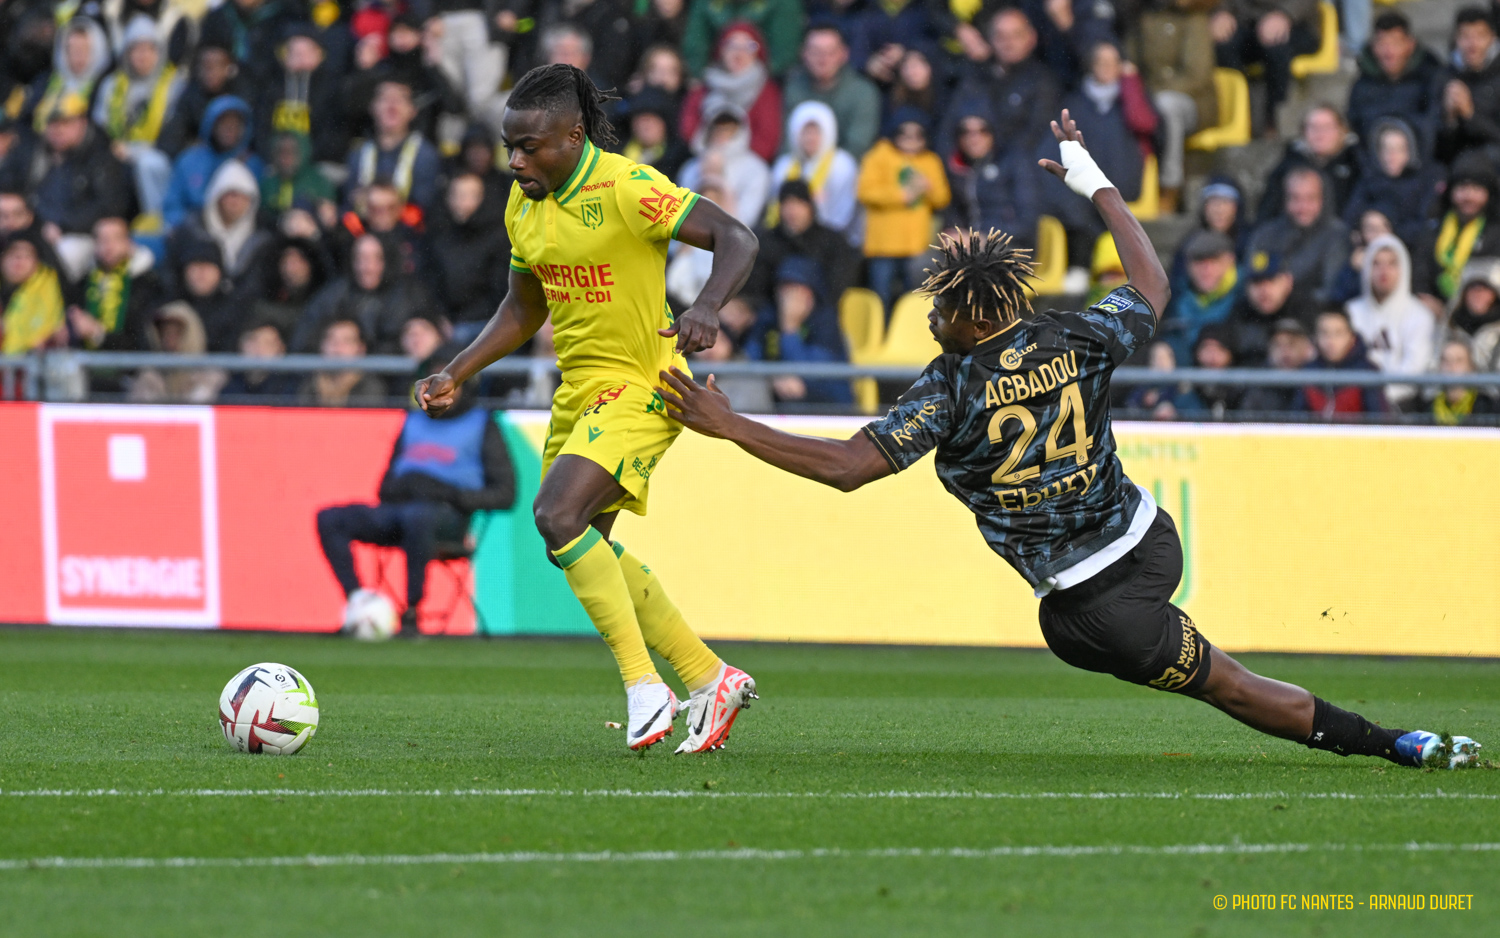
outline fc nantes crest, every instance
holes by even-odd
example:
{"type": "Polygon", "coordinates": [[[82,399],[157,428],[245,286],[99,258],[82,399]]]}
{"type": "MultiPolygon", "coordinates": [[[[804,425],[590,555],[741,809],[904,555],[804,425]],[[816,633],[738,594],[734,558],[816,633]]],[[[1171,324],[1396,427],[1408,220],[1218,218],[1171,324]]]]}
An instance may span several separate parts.
{"type": "Polygon", "coordinates": [[[603,222],[603,212],[602,201],[599,197],[584,201],[581,205],[581,218],[584,225],[592,230],[600,227],[603,222]]]}

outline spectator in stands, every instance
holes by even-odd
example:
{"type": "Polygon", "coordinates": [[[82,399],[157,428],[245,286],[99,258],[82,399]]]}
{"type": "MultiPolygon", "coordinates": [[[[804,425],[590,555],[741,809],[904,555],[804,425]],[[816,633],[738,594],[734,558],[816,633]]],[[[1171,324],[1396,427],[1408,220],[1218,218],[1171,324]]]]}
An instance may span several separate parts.
{"type": "Polygon", "coordinates": [[[562,22],[549,26],[542,31],[539,38],[541,57],[539,64],[568,64],[586,72],[596,85],[602,87],[614,87],[606,76],[594,69],[594,41],[588,32],[573,23],[562,22]]]}
{"type": "Polygon", "coordinates": [[[287,336],[296,328],[309,301],[324,285],[329,275],[329,263],[322,245],[310,240],[284,236],[279,237],[272,254],[275,260],[274,270],[269,272],[268,286],[264,297],[255,301],[249,320],[275,327],[284,346],[287,336]]]}
{"type": "Polygon", "coordinates": [[[1347,262],[1341,269],[1334,286],[1327,298],[1328,303],[1341,305],[1361,295],[1365,248],[1378,237],[1395,234],[1395,227],[1382,210],[1368,208],[1361,216],[1357,227],[1352,229],[1350,235],[1351,251],[1347,262]]]}
{"type": "MultiPolygon", "coordinates": [[[[1366,345],[1354,329],[1345,310],[1335,308],[1322,311],[1316,319],[1314,342],[1318,356],[1304,368],[1311,370],[1333,370],[1357,372],[1375,372],[1379,369],[1369,361],[1366,345]]],[[[1294,411],[1312,413],[1330,419],[1338,415],[1383,413],[1385,409],[1384,394],[1379,386],[1350,386],[1306,385],[1295,392],[1291,407],[1294,411]]]]}
{"type": "MultiPolygon", "coordinates": [[[[847,352],[834,300],[826,294],[825,280],[809,258],[794,256],[783,260],[776,273],[775,307],[762,311],[756,335],[746,345],[746,355],[753,360],[792,362],[847,362],[847,352]]],[[[853,402],[848,381],[820,379],[804,379],[796,375],[781,375],[771,381],[778,402],[797,404],[832,404],[853,402]]]]}
{"type": "Polygon", "coordinates": [[[277,74],[276,54],[279,42],[289,26],[300,17],[298,5],[282,0],[226,0],[207,14],[202,21],[202,42],[227,47],[253,87],[264,88],[273,85],[277,74]]]}
{"type": "MultiPolygon", "coordinates": [[[[298,402],[305,405],[340,407],[347,406],[377,406],[384,403],[386,389],[383,380],[375,374],[358,370],[345,370],[334,372],[321,372],[308,376],[302,383],[298,391],[298,402]]],[[[367,349],[364,334],[357,320],[339,314],[323,323],[317,352],[327,359],[353,359],[366,357],[367,349]]]]}
{"type": "MultiPolygon", "coordinates": [[[[874,84],[849,66],[849,49],[843,36],[836,28],[814,25],[807,33],[802,45],[802,66],[789,75],[786,82],[785,107],[794,113],[801,104],[811,101],[821,102],[831,108],[839,135],[835,144],[856,159],[863,156],[878,136],[881,114],[880,94],[874,84]]],[[[783,144],[783,150],[791,151],[799,141],[789,133],[783,144]]],[[[706,0],[696,0],[695,7],[700,4],[706,5],[706,0]]]]}
{"type": "Polygon", "coordinates": [[[349,155],[347,162],[348,179],[345,192],[346,205],[350,204],[354,191],[379,181],[391,183],[407,202],[416,206],[425,214],[435,203],[442,162],[435,147],[411,126],[417,114],[411,85],[392,80],[379,82],[370,110],[374,123],[373,139],[367,141],[349,155]]]}
{"type": "Polygon", "coordinates": [[[319,216],[336,210],[337,193],[327,178],[311,161],[310,138],[304,134],[292,132],[279,132],[273,136],[269,157],[260,175],[260,210],[263,215],[263,223],[270,228],[281,214],[295,207],[319,216]]]}
{"type": "Polygon", "coordinates": [[[450,182],[443,209],[435,214],[432,234],[433,290],[448,319],[453,322],[483,323],[493,315],[508,291],[510,244],[502,218],[485,209],[486,194],[483,182],[477,175],[465,174],[456,177],[450,182]]]}
{"type": "MultiPolygon", "coordinates": [[[[1472,387],[1451,386],[1438,392],[1430,405],[1435,424],[1450,426],[1467,423],[1476,415],[1491,416],[1497,413],[1496,400],[1487,392],[1482,392],[1472,387]]],[[[1466,336],[1453,335],[1444,341],[1436,371],[1446,375],[1472,374],[1476,371],[1473,346],[1466,336]]]]}
{"type": "Polygon", "coordinates": [[[346,273],[351,247],[356,239],[366,234],[374,234],[383,242],[393,276],[430,278],[433,265],[424,222],[414,207],[405,202],[395,184],[379,181],[355,193],[352,210],[340,216],[338,225],[329,235],[330,248],[342,271],[346,273]]]}
{"type": "MultiPolygon", "coordinates": [[[[1203,419],[1222,420],[1228,412],[1238,409],[1244,391],[1234,385],[1197,383],[1175,401],[1180,416],[1189,419],[1203,419]]],[[[1207,370],[1225,370],[1236,366],[1233,335],[1226,323],[1211,323],[1202,328],[1193,344],[1193,361],[1196,368],[1207,370]]]]}
{"type": "Polygon", "coordinates": [[[1291,79],[1290,67],[1293,57],[1318,51],[1321,41],[1321,19],[1317,0],[1231,0],[1210,18],[1210,29],[1216,44],[1216,57],[1220,66],[1244,71],[1248,65],[1263,64],[1266,86],[1266,110],[1262,125],[1271,133],[1275,132],[1277,110],[1287,97],[1291,79]]]}
{"type": "Polygon", "coordinates": [[[1063,88],[1076,88],[1086,72],[1091,50],[1100,43],[1115,43],[1119,40],[1115,28],[1116,12],[1112,4],[1100,4],[1090,0],[1023,0],[1019,7],[1026,13],[1038,37],[1038,58],[1050,68],[1063,88]]]}
{"type": "Polygon", "coordinates": [[[757,27],[745,22],[737,22],[727,26],[719,38],[714,63],[703,69],[701,85],[689,92],[682,105],[681,132],[684,139],[694,139],[703,125],[705,114],[718,112],[722,104],[729,103],[747,114],[751,150],[768,162],[774,159],[780,147],[782,132],[782,99],[780,90],[770,77],[765,40],[757,27]]]}
{"type": "MultiPolygon", "coordinates": [[[[1117,46],[1103,41],[1089,51],[1089,71],[1078,90],[1065,95],[1062,104],[1086,138],[1097,163],[1128,202],[1140,198],[1144,173],[1144,158],[1151,148],[1158,121],[1133,65],[1122,61],[1117,46]]],[[[1077,271],[1073,276],[1081,278],[1090,263],[1095,242],[1107,229],[1092,202],[1069,190],[1062,180],[1048,173],[1035,177],[1035,184],[1042,190],[1042,212],[1059,218],[1068,234],[1069,266],[1077,271]]],[[[1043,137],[1037,156],[1060,161],[1059,142],[1049,134],[1043,137]]]]}
{"type": "Polygon", "coordinates": [[[1245,289],[1229,314],[1227,324],[1231,331],[1230,340],[1237,362],[1246,367],[1260,367],[1266,365],[1275,326],[1283,320],[1292,319],[1305,324],[1313,320],[1315,309],[1303,292],[1297,290],[1291,273],[1285,269],[1278,255],[1257,252],[1247,263],[1245,289]]]}
{"type": "Polygon", "coordinates": [[[1423,234],[1433,205],[1441,193],[1445,178],[1439,167],[1423,160],[1417,139],[1411,127],[1399,118],[1382,118],[1375,124],[1369,142],[1368,167],[1357,184],[1343,213],[1344,220],[1351,226],[1357,225],[1366,210],[1379,210],[1388,218],[1403,241],[1417,244],[1423,234]]]}
{"type": "Polygon", "coordinates": [[[137,18],[143,18],[153,26],[159,47],[170,62],[181,64],[186,61],[197,31],[197,25],[192,14],[177,0],[119,0],[119,2],[103,3],[99,5],[99,14],[113,53],[118,58],[124,58],[130,43],[127,33],[132,22],[137,18]]]}
{"type": "MultiPolygon", "coordinates": [[[[243,371],[232,374],[219,393],[218,403],[252,403],[275,399],[279,402],[289,402],[295,398],[302,379],[296,373],[265,371],[243,371]]],[[[285,334],[274,321],[252,316],[238,338],[238,352],[244,357],[262,359],[279,359],[286,355],[285,334]]]]}
{"type": "Polygon", "coordinates": [[[1469,7],[1458,12],[1454,33],[1454,46],[1450,62],[1452,73],[1444,88],[1441,126],[1438,132],[1438,158],[1450,163],[1463,153],[1472,150],[1485,150],[1492,161],[1500,160],[1500,44],[1497,40],[1495,23],[1482,7],[1469,7]]]}
{"type": "Polygon", "coordinates": [[[44,133],[53,114],[65,99],[72,97],[82,101],[86,109],[93,97],[98,83],[108,70],[112,59],[107,37],[98,22],[81,14],[70,19],[57,42],[51,70],[33,86],[24,107],[32,117],[34,130],[38,133],[44,133]]]}
{"type": "Polygon", "coordinates": [[[449,320],[440,314],[432,311],[424,311],[409,319],[403,324],[400,339],[400,353],[417,364],[426,360],[451,338],[452,330],[449,320]]]}
{"type": "MultiPolygon", "coordinates": [[[[1474,359],[1477,368],[1482,371],[1493,372],[1500,371],[1500,322],[1490,321],[1476,329],[1473,338],[1474,359]]],[[[1490,309],[1491,316],[1497,311],[1493,304],[1490,309]]]]}
{"type": "MultiPolygon", "coordinates": [[[[1265,365],[1272,369],[1282,371],[1291,371],[1303,369],[1316,358],[1317,352],[1309,336],[1307,328],[1300,320],[1287,318],[1275,322],[1271,329],[1265,365]]],[[[1297,388],[1264,386],[1246,388],[1238,409],[1247,415],[1278,414],[1292,411],[1297,393],[1297,388]]]]}
{"type": "Polygon", "coordinates": [[[422,311],[434,308],[424,288],[413,279],[399,276],[392,268],[382,239],[367,233],[355,240],[351,250],[350,273],[330,283],[309,302],[293,336],[293,350],[297,352],[311,351],[325,333],[324,324],[336,320],[352,320],[359,325],[361,349],[367,344],[378,354],[394,354],[399,351],[399,338],[403,322],[422,311]]]}
{"type": "Polygon", "coordinates": [[[675,110],[667,93],[654,88],[646,88],[626,102],[620,114],[625,130],[625,141],[621,149],[622,155],[640,164],[652,166],[670,179],[677,180],[680,169],[692,154],[687,145],[678,135],[672,121],[675,110]]]}
{"type": "MultiPolygon", "coordinates": [[[[439,419],[417,408],[409,409],[378,490],[378,504],[353,504],[324,508],[317,513],[317,527],[323,552],[352,607],[362,590],[350,546],[353,541],[403,549],[407,575],[401,635],[417,635],[417,610],[425,594],[427,566],[441,544],[461,545],[468,551],[475,547],[468,530],[473,512],[509,509],[516,499],[515,473],[503,436],[492,412],[475,406],[479,397],[477,378],[455,389],[456,403],[439,419]]],[[[450,346],[421,365],[442,369],[459,350],[450,346]]]]}
{"type": "Polygon", "coordinates": [[[1002,152],[997,150],[994,130],[985,115],[989,110],[980,108],[960,116],[956,124],[956,145],[947,162],[952,199],[945,222],[946,227],[984,231],[996,228],[1011,234],[1018,244],[1029,247],[1035,244],[1036,230],[1041,213],[1037,168],[1028,151],[1013,149],[1002,152]]]}
{"type": "Polygon", "coordinates": [[[950,152],[960,144],[956,132],[960,121],[976,115],[988,122],[999,151],[1023,153],[1029,160],[1050,123],[1059,114],[1060,88],[1051,71],[1035,57],[1037,35],[1026,15],[1017,8],[1004,8],[991,19],[988,26],[990,59],[970,65],[970,74],[959,83],[936,137],[938,152],[950,152]]]}
{"type": "MultiPolygon", "coordinates": [[[[1175,420],[1179,415],[1178,403],[1184,400],[1190,392],[1190,386],[1182,383],[1176,384],[1163,381],[1155,384],[1140,384],[1132,387],[1125,399],[1124,406],[1129,409],[1149,411],[1152,420],[1175,420]]],[[[1177,359],[1171,345],[1164,341],[1156,340],[1147,347],[1146,366],[1152,372],[1171,372],[1177,368],[1177,359]]]]}
{"type": "Polygon", "coordinates": [[[701,146],[695,147],[698,155],[683,166],[677,183],[696,192],[706,179],[718,181],[731,193],[734,206],[731,214],[749,227],[757,224],[761,219],[771,187],[771,171],[764,161],[750,149],[748,124],[744,112],[726,101],[708,118],[706,131],[701,146]]]}
{"type": "Polygon", "coordinates": [[[39,252],[39,259],[44,264],[58,271],[61,266],[51,245],[43,235],[41,222],[37,217],[28,198],[23,192],[0,189],[0,244],[15,236],[25,237],[33,241],[39,252]]]}
{"type": "Polygon", "coordinates": [[[1184,248],[1187,265],[1187,279],[1173,286],[1173,295],[1163,316],[1158,335],[1170,344],[1179,360],[1191,358],[1200,332],[1205,326],[1224,322],[1241,297],[1243,290],[1235,260],[1234,245],[1226,236],[1216,232],[1200,231],[1193,233],[1184,248]]]}
{"type": "MultiPolygon", "coordinates": [[[[222,370],[212,368],[148,368],[142,370],[131,384],[128,396],[131,402],[211,404],[228,377],[222,370]]],[[[159,308],[147,323],[146,334],[148,348],[153,351],[188,356],[202,356],[207,350],[204,326],[194,309],[186,302],[170,302],[159,308]]]]}
{"type": "Polygon", "coordinates": [[[1180,203],[1180,192],[1185,179],[1184,157],[1186,139],[1197,130],[1217,126],[1219,118],[1214,74],[1215,60],[1208,13],[1215,0],[1150,0],[1141,14],[1138,28],[1132,31],[1129,59],[1136,64],[1161,122],[1159,176],[1163,211],[1176,212],[1180,203]]]}
{"type": "Polygon", "coordinates": [[[350,128],[343,112],[342,76],[338,65],[330,62],[312,23],[296,23],[289,26],[279,49],[278,74],[274,80],[260,89],[255,110],[258,122],[257,143],[267,161],[275,160],[274,143],[280,134],[296,134],[308,140],[311,162],[342,164],[349,150],[350,128]]]}
{"type": "MultiPolygon", "coordinates": [[[[860,256],[844,238],[820,222],[815,203],[805,179],[785,181],[778,189],[776,224],[756,229],[760,245],[756,261],[742,294],[754,308],[765,308],[774,302],[776,272],[787,258],[797,256],[809,258],[822,274],[829,297],[841,297],[846,290],[855,285],[860,269],[860,256]]],[[[744,348],[747,339],[737,333],[734,337],[737,347],[744,348]]]]}
{"type": "Polygon", "coordinates": [[[496,42],[486,14],[489,5],[479,0],[436,0],[429,7],[437,19],[427,24],[428,30],[436,32],[435,40],[439,48],[438,62],[452,86],[462,91],[468,113],[479,119],[498,121],[497,95],[505,76],[507,56],[505,47],[496,42]]]}
{"type": "Polygon", "coordinates": [[[262,295],[275,239],[272,234],[257,227],[260,191],[257,181],[249,169],[238,160],[229,160],[214,173],[207,190],[203,208],[190,216],[174,230],[168,244],[168,256],[174,258],[182,254],[186,244],[192,241],[211,241],[218,246],[223,275],[231,291],[247,302],[262,295]]]}
{"type": "Polygon", "coordinates": [[[1447,328],[1450,333],[1461,332],[1472,337],[1482,329],[1494,323],[1500,322],[1500,258],[1473,258],[1465,267],[1462,273],[1460,289],[1451,302],[1447,328]]]}
{"type": "Polygon", "coordinates": [[[183,244],[178,254],[174,258],[174,298],[188,303],[194,310],[205,331],[209,350],[217,352],[229,351],[233,348],[246,312],[242,300],[234,295],[223,272],[221,255],[217,243],[208,239],[194,239],[183,244]]]}
{"type": "Polygon", "coordinates": [[[207,109],[212,102],[221,96],[232,96],[246,102],[256,95],[257,89],[239,71],[239,67],[226,47],[205,41],[200,43],[195,52],[191,78],[179,97],[173,115],[167,122],[159,139],[160,149],[174,157],[199,140],[207,109]]]}
{"type": "Polygon", "coordinates": [[[108,140],[88,120],[86,102],[73,93],[61,99],[47,121],[44,150],[39,154],[43,165],[31,168],[33,180],[39,168],[42,172],[34,190],[36,213],[42,223],[43,235],[55,251],[62,265],[60,272],[75,281],[90,264],[92,256],[91,229],[102,217],[133,217],[134,209],[129,173],[110,151],[108,140]]]}
{"type": "Polygon", "coordinates": [[[651,0],[643,13],[638,13],[633,22],[636,49],[646,49],[659,44],[678,48],[682,46],[688,19],[687,0],[651,0]]]}
{"type": "Polygon", "coordinates": [[[1251,235],[1246,249],[1252,253],[1259,251],[1279,254],[1298,284],[1306,289],[1315,302],[1323,303],[1328,297],[1349,254],[1349,230],[1333,212],[1326,198],[1323,174],[1309,167],[1301,167],[1288,172],[1284,184],[1285,200],[1283,214],[1260,224],[1251,235]]]}
{"type": "Polygon", "coordinates": [[[125,50],[120,66],[101,82],[93,110],[93,120],[113,142],[114,155],[130,166],[134,175],[136,197],[142,213],[159,218],[172,172],[171,159],[157,146],[164,126],[171,118],[185,82],[166,55],[154,22],[144,14],[131,19],[124,36],[125,50]]]}
{"type": "Polygon", "coordinates": [[[0,354],[23,354],[66,339],[62,292],[58,272],[41,262],[37,241],[23,235],[10,235],[0,249],[0,307],[4,308],[0,322],[0,354]]]}
{"type": "Polygon", "coordinates": [[[937,64],[944,60],[938,49],[917,46],[906,49],[897,67],[885,99],[887,117],[901,108],[914,107],[922,111],[928,128],[935,128],[944,111],[946,100],[944,83],[937,74],[937,64]]]}
{"type": "Polygon", "coordinates": [[[772,183],[778,190],[781,183],[793,179],[806,179],[822,223],[842,234],[853,243],[858,243],[861,219],[857,194],[859,170],[857,161],[850,153],[837,147],[838,132],[835,114],[831,108],[819,101],[806,101],[794,107],[787,119],[788,152],[777,160],[772,169],[772,183]]]}
{"type": "MultiPolygon", "coordinates": [[[[753,24],[767,37],[769,66],[773,75],[784,75],[795,61],[805,19],[801,3],[796,0],[687,0],[690,4],[686,24],[681,43],[682,54],[689,73],[699,76],[708,64],[715,40],[731,22],[747,22],[753,24]]],[[[874,137],[873,127],[869,136],[874,137]]]]}
{"type": "Polygon", "coordinates": [[[389,83],[403,85],[409,90],[408,103],[412,109],[408,127],[429,140],[435,139],[440,116],[445,113],[461,114],[465,107],[463,95],[450,81],[441,67],[441,43],[432,33],[424,34],[423,22],[414,10],[406,10],[392,21],[388,36],[388,49],[383,52],[362,42],[356,49],[355,70],[344,79],[345,112],[353,122],[350,129],[356,136],[381,135],[381,117],[373,112],[383,86],[389,83]]]}
{"type": "MultiPolygon", "coordinates": [[[[1411,262],[1405,247],[1396,236],[1382,236],[1370,244],[1365,251],[1361,296],[1346,305],[1351,325],[1364,341],[1371,360],[1380,371],[1409,375],[1425,371],[1433,359],[1434,319],[1432,312],[1413,295],[1410,286],[1411,262]]],[[[1395,409],[1409,409],[1417,400],[1417,389],[1410,385],[1389,385],[1386,389],[1387,402],[1395,409]]]]}
{"type": "Polygon", "coordinates": [[[952,29],[954,17],[942,0],[889,0],[852,8],[844,33],[850,45],[852,67],[886,89],[892,85],[909,49],[934,50],[952,29]]]}
{"type": "Polygon", "coordinates": [[[147,325],[163,297],[163,288],[154,268],[156,259],[149,249],[133,243],[128,222],[122,217],[100,219],[93,228],[94,256],[92,267],[85,274],[66,312],[73,344],[80,348],[119,351],[147,349],[147,325]]]}
{"type": "Polygon", "coordinates": [[[896,111],[888,121],[887,134],[867,153],[861,165],[858,182],[858,197],[866,212],[865,250],[870,288],[879,296],[885,309],[892,309],[896,296],[919,287],[925,277],[922,271],[932,238],[934,213],[943,211],[952,200],[942,159],[927,147],[927,126],[924,112],[912,107],[896,111]]]}
{"type": "MultiPolygon", "coordinates": [[[[674,251],[666,267],[665,280],[667,297],[673,310],[679,312],[689,308],[705,286],[711,274],[714,256],[712,252],[683,243],[674,251]]],[[[697,190],[703,198],[713,202],[731,214],[735,211],[734,196],[723,179],[711,176],[699,180],[697,190]]]]}
{"type": "MultiPolygon", "coordinates": [[[[1250,230],[1244,219],[1243,193],[1238,184],[1226,176],[1212,176],[1199,193],[1200,203],[1197,227],[1193,230],[1210,230],[1225,234],[1236,246],[1236,255],[1241,255],[1250,230]]],[[[1170,276],[1178,280],[1186,276],[1186,261],[1181,248],[1189,239],[1185,236],[1174,253],[1170,276]]]]}
{"type": "MultiPolygon", "coordinates": [[[[447,175],[450,180],[461,174],[471,174],[479,177],[484,183],[485,195],[482,213],[494,212],[494,223],[503,224],[504,208],[509,196],[511,181],[509,174],[500,170],[499,164],[504,162],[503,156],[498,160],[494,132],[485,124],[477,122],[469,125],[461,141],[458,154],[450,163],[447,169],[447,175]]],[[[668,177],[675,179],[675,174],[668,177]]]]}
{"type": "Polygon", "coordinates": [[[1432,155],[1441,120],[1445,71],[1437,56],[1419,44],[1405,15],[1392,10],[1376,18],[1372,38],[1358,58],[1360,76],[1351,89],[1346,112],[1351,129],[1363,139],[1368,139],[1380,117],[1399,117],[1412,126],[1421,142],[1423,155],[1432,155]]]}
{"type": "Polygon", "coordinates": [[[673,46],[656,45],[646,49],[642,57],[639,70],[627,84],[627,92],[631,95],[639,94],[646,89],[653,89],[663,94],[671,103],[669,126],[679,126],[681,108],[685,97],[687,81],[685,68],[681,55],[673,46]]]}
{"type": "MultiPolygon", "coordinates": [[[[768,379],[755,375],[727,375],[719,374],[715,376],[715,387],[728,396],[732,407],[739,413],[771,413],[774,409],[774,396],[771,383],[768,379]]],[[[692,358],[693,367],[704,374],[712,374],[716,363],[744,359],[728,329],[720,327],[714,346],[695,354],[692,358]]]]}
{"type": "Polygon", "coordinates": [[[1422,274],[1416,278],[1420,290],[1447,301],[1454,295],[1462,272],[1471,257],[1500,256],[1500,200],[1497,196],[1497,180],[1494,168],[1484,156],[1475,153],[1458,161],[1451,169],[1439,216],[1429,229],[1418,249],[1416,264],[1422,274]]]}
{"type": "Polygon", "coordinates": [[[1266,178],[1263,193],[1256,215],[1256,221],[1264,222],[1282,214],[1284,210],[1285,178],[1294,169],[1309,167],[1322,172],[1335,213],[1341,214],[1361,174],[1362,169],[1357,136],[1350,132],[1347,122],[1339,110],[1329,105],[1318,105],[1309,110],[1303,119],[1300,136],[1288,143],[1284,157],[1266,178]]]}
{"type": "Polygon", "coordinates": [[[174,227],[182,223],[187,216],[202,209],[210,181],[221,166],[229,160],[240,160],[257,176],[262,168],[260,157],[251,151],[251,110],[243,99],[228,94],[213,100],[204,111],[202,126],[208,130],[207,138],[183,151],[176,159],[163,210],[164,219],[168,227],[174,227]]]}

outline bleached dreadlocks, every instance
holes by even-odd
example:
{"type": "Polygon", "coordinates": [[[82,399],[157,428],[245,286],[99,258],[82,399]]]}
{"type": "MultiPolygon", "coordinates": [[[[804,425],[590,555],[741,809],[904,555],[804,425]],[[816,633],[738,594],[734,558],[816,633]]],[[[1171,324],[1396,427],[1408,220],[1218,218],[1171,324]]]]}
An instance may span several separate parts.
{"type": "Polygon", "coordinates": [[[953,310],[952,318],[987,319],[1005,326],[1030,308],[1027,280],[1033,273],[1030,249],[1017,247],[1009,234],[991,228],[987,235],[971,230],[958,232],[957,236],[942,234],[936,247],[939,255],[934,266],[923,271],[928,275],[920,289],[935,299],[941,297],[953,310]]]}

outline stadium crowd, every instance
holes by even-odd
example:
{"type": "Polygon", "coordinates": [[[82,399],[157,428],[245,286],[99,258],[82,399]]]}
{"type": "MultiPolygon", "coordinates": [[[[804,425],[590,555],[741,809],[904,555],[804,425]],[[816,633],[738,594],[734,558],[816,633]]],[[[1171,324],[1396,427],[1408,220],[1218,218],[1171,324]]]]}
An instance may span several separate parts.
{"type": "MultiPolygon", "coordinates": [[[[1069,107],[1101,166],[1130,201],[1154,194],[1162,213],[1194,212],[1171,266],[1175,294],[1145,365],[1469,372],[1500,367],[1500,52],[1494,7],[1463,7],[1444,50],[1424,47],[1400,9],[1344,0],[1335,20],[1314,0],[269,0],[7,0],[0,10],[0,281],[5,354],[52,348],[238,353],[267,359],[298,351],[345,359],[381,352],[423,361],[445,342],[471,339],[507,291],[506,155],[497,142],[507,87],[536,63],[569,62],[620,95],[613,114],[623,153],[710,197],[758,231],[762,251],[745,292],[724,309],[720,342],[704,358],[819,362],[870,359],[839,314],[855,287],[871,290],[887,323],[900,296],[918,286],[933,233],[945,227],[1001,228],[1045,253],[1039,231],[1054,218],[1065,234],[1063,294],[1100,296],[1123,276],[1094,209],[1035,164],[1058,153],[1047,122],[1069,107]],[[1336,40],[1359,71],[1346,99],[1313,103],[1255,201],[1233,176],[1192,171],[1189,139],[1224,120],[1223,70],[1253,77],[1257,136],[1274,137],[1297,61],[1336,40]]],[[[1123,403],[1164,419],[1281,411],[1323,415],[1422,413],[1449,424],[1497,410],[1483,389],[1187,387],[1169,384],[1122,389],[1123,403]]],[[[292,401],[333,406],[384,403],[403,390],[359,369],[302,375],[167,369],[93,374],[83,392],[146,401],[292,401]]],[[[851,383],[783,377],[728,385],[747,410],[854,404],[851,383]]],[[[676,244],[667,270],[670,302],[686,308],[706,279],[711,255],[676,244]]],[[[544,406],[554,379],[540,366],[531,377],[495,381],[486,394],[544,406]]],[[[551,355],[545,329],[528,350],[540,364],[551,355]]]]}

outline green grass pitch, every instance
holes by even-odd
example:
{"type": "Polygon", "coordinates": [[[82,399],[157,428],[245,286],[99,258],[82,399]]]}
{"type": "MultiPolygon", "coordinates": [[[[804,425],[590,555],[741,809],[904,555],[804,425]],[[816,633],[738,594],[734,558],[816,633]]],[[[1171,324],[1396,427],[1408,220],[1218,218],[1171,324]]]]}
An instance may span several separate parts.
{"type": "MultiPolygon", "coordinates": [[[[1426,772],[1319,753],[1257,735],[1198,703],[1067,668],[1044,651],[728,645],[720,650],[757,677],[763,700],[742,717],[725,752],[674,758],[669,744],[637,757],[605,722],[623,719],[623,696],[608,651],[597,641],[459,640],[363,646],[324,636],[0,629],[0,935],[626,935],[1310,935],[1481,934],[1492,928],[1500,893],[1500,771],[1426,772]],[[302,669],[319,693],[323,723],[306,751],[291,757],[242,756],[225,746],[214,715],[219,689],[240,667],[268,659],[302,669]],[[1457,911],[1215,911],[1215,896],[1254,895],[1472,895],[1472,909],[1457,911]],[[28,863],[43,858],[108,861],[105,865],[28,863]]],[[[1391,724],[1468,733],[1500,751],[1500,661],[1244,656],[1249,665],[1391,724]]]]}

